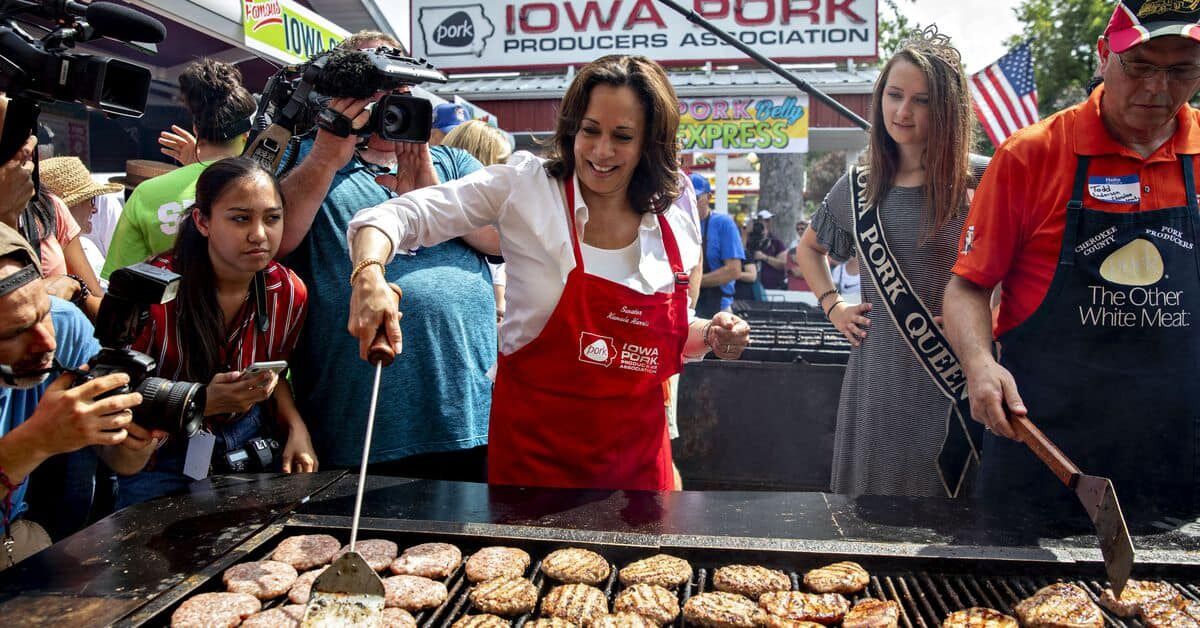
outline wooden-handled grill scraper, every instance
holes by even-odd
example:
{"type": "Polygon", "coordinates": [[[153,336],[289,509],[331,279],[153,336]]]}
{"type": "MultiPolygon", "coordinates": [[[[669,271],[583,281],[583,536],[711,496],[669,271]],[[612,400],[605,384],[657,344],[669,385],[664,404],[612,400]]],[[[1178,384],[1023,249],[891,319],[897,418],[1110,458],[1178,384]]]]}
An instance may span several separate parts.
{"type": "Polygon", "coordinates": [[[1075,464],[1027,418],[1009,415],[1010,420],[1019,439],[1029,447],[1054,473],[1066,486],[1074,491],[1095,526],[1105,567],[1113,593],[1118,599],[1130,575],[1134,556],[1132,541],[1111,480],[1107,478],[1083,474],[1075,464]]]}
{"type": "Polygon", "coordinates": [[[382,369],[392,363],[396,354],[388,341],[385,331],[381,328],[374,339],[367,360],[376,366],[354,506],[349,550],[335,561],[314,580],[311,597],[302,623],[303,628],[327,628],[346,626],[383,626],[383,612],[385,604],[385,590],[382,580],[355,549],[379,391],[382,369]]]}

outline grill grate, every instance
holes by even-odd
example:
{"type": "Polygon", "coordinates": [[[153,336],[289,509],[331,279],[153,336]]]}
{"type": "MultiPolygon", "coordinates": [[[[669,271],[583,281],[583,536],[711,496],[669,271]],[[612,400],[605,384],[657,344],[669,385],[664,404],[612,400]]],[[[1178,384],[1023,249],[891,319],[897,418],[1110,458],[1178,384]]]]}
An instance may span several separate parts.
{"type": "MultiPolygon", "coordinates": [[[[1026,568],[990,565],[985,561],[955,561],[925,558],[877,557],[750,552],[664,548],[660,551],[691,560],[695,576],[677,591],[680,607],[692,596],[712,589],[711,576],[716,567],[733,563],[760,564],[788,572],[793,589],[803,590],[802,575],[807,569],[841,560],[857,560],[872,574],[866,590],[852,597],[852,603],[868,597],[898,601],[901,611],[899,625],[905,628],[937,628],[950,612],[974,606],[989,607],[1011,615],[1016,604],[1042,587],[1057,582],[1070,582],[1084,588],[1097,604],[1105,583],[1070,577],[1064,572],[1071,566],[1052,563],[1037,564],[1040,575],[1021,574],[1026,568]],[[904,568],[919,563],[920,569],[904,568]]],[[[512,619],[513,628],[519,628],[538,615],[542,598],[556,584],[540,572],[541,559],[553,549],[573,545],[598,551],[610,560],[611,574],[602,587],[610,605],[621,588],[616,579],[619,567],[658,552],[657,548],[587,543],[567,544],[527,541],[519,539],[451,538],[447,536],[367,532],[365,538],[391,538],[403,548],[423,542],[438,541],[455,543],[464,549],[464,565],[468,550],[495,544],[519,547],[529,552],[534,561],[526,575],[537,589],[539,603],[533,612],[512,619]]],[[[467,596],[471,586],[462,564],[445,581],[449,595],[440,607],[414,614],[419,628],[449,628],[458,618],[475,612],[467,596]]],[[[222,590],[220,571],[195,588],[177,592],[177,599],[144,624],[158,627],[169,625],[171,614],[181,601],[200,592],[222,590]]],[[[281,534],[251,550],[236,562],[262,559],[285,535],[314,532],[307,529],[281,534]]],[[[1171,583],[1182,596],[1200,601],[1200,586],[1173,577],[1154,577],[1171,583]]],[[[1144,626],[1140,621],[1119,618],[1101,607],[1108,626],[1144,626]]],[[[290,603],[284,598],[263,604],[266,609],[290,603]]],[[[682,617],[671,624],[669,628],[684,628],[682,617]]],[[[321,530],[337,535],[340,530],[321,530]]]]}

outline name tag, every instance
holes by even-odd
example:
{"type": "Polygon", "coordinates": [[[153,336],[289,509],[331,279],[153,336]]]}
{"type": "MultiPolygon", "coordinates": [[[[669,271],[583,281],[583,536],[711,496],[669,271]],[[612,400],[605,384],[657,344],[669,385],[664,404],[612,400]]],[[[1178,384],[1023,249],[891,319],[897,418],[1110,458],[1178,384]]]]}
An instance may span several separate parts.
{"type": "Polygon", "coordinates": [[[1139,179],[1138,175],[1133,174],[1122,176],[1093,176],[1088,178],[1088,190],[1090,197],[1103,202],[1121,204],[1138,204],[1140,200],[1139,179]]]}

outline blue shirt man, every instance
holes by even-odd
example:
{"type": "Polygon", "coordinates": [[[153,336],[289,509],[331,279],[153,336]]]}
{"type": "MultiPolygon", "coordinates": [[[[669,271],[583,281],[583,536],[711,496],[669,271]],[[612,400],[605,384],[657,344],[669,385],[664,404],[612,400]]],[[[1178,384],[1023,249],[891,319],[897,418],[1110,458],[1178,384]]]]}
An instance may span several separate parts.
{"type": "MultiPolygon", "coordinates": [[[[492,386],[486,374],[498,355],[495,308],[490,271],[482,255],[459,240],[398,255],[385,269],[388,280],[399,285],[404,291],[404,351],[391,366],[383,370],[370,461],[373,465],[426,455],[469,450],[486,445],[492,386]]],[[[346,236],[349,221],[359,209],[379,204],[393,195],[374,180],[381,169],[355,156],[337,171],[305,238],[284,262],[309,285],[309,313],[292,360],[293,385],[299,410],[310,430],[321,466],[352,467],[360,462],[374,368],[359,357],[357,340],[345,332],[351,294],[349,282],[351,267],[346,236]]],[[[475,158],[458,149],[433,145],[430,149],[436,173],[441,181],[459,178],[483,167],[475,158]]],[[[300,161],[314,148],[311,138],[300,143],[300,161]]],[[[372,469],[385,474],[395,467],[372,469]]]]}
{"type": "Polygon", "coordinates": [[[710,319],[717,311],[729,311],[734,297],[736,278],[740,273],[745,254],[739,230],[731,217],[726,214],[712,213],[709,205],[712,189],[706,177],[693,173],[690,177],[696,192],[698,212],[704,251],[705,270],[701,283],[701,289],[696,309],[697,317],[710,319]]]}

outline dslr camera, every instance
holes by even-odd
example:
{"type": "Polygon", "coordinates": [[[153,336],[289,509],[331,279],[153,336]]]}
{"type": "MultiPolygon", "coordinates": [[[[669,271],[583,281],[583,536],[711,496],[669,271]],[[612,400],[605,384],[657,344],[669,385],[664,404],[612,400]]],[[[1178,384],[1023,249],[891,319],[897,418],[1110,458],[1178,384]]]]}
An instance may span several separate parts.
{"type": "Polygon", "coordinates": [[[160,22],[126,6],[105,2],[82,3],[71,0],[0,0],[0,88],[10,99],[0,143],[0,163],[8,161],[36,129],[39,103],[59,101],[79,103],[100,110],[109,115],[138,118],[144,113],[152,74],[147,68],[113,58],[70,52],[75,44],[105,37],[128,43],[156,44],[165,39],[165,29],[160,22]],[[18,16],[50,22],[47,34],[39,39],[28,34],[16,20],[18,16]]]}
{"type": "MultiPolygon", "coordinates": [[[[353,132],[346,119],[325,107],[332,98],[345,97],[360,99],[369,98],[380,92],[390,92],[398,88],[429,82],[445,83],[448,78],[426,61],[405,56],[401,50],[387,47],[363,50],[333,50],[316,56],[304,64],[284,68],[270,78],[264,90],[255,119],[254,130],[260,134],[246,149],[245,153],[274,171],[282,154],[283,145],[292,137],[306,134],[318,125],[345,138],[353,132]],[[281,127],[287,134],[270,137],[271,127],[281,127]]],[[[364,143],[372,134],[393,142],[424,143],[428,141],[432,124],[432,106],[428,100],[404,94],[389,93],[371,106],[371,116],[367,126],[356,132],[364,143]]]]}
{"type": "Polygon", "coordinates": [[[261,472],[274,470],[279,457],[281,447],[278,441],[271,438],[256,437],[247,442],[245,446],[224,453],[221,459],[225,471],[231,473],[261,472]]]}
{"type": "Polygon", "coordinates": [[[156,361],[149,355],[125,348],[135,340],[148,318],[150,305],[172,301],[177,294],[180,275],[142,262],[113,272],[97,318],[95,335],[103,348],[89,363],[89,371],[75,371],[78,383],[112,373],[126,373],[130,380],[128,385],[107,393],[101,397],[138,391],[143,397],[142,404],[132,409],[133,421],[144,428],[161,430],[188,438],[200,429],[206,400],[204,384],[170,380],[154,376],[157,366],[156,361]]]}

